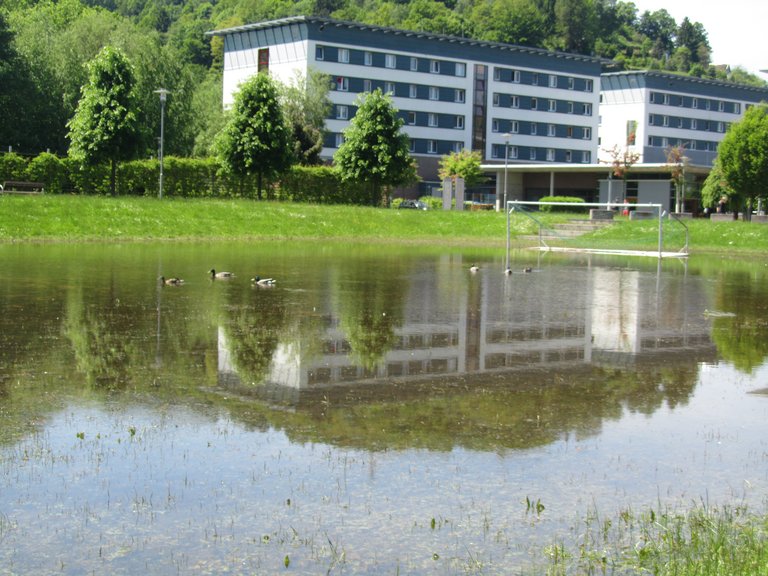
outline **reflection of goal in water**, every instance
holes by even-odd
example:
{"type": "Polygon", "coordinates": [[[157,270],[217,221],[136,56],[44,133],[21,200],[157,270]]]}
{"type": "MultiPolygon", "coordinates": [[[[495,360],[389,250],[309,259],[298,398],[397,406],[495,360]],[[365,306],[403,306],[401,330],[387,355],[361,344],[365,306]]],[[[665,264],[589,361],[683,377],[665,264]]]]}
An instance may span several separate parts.
{"type": "Polygon", "coordinates": [[[635,204],[627,205],[611,203],[592,203],[586,202],[577,204],[564,202],[508,201],[506,206],[507,228],[507,235],[505,267],[509,269],[510,238],[511,232],[511,214],[519,213],[533,220],[538,225],[538,250],[545,251],[576,252],[636,256],[647,256],[661,258],[684,258],[688,256],[689,235],[687,226],[674,214],[669,214],[669,221],[675,222],[682,226],[685,232],[685,242],[682,248],[677,251],[664,251],[664,220],[667,213],[660,204],[635,204]],[[549,230],[556,239],[559,235],[553,228],[543,223],[528,207],[540,207],[543,206],[563,206],[573,208],[589,208],[589,221],[612,221],[616,210],[631,209],[634,216],[640,216],[644,219],[656,218],[658,222],[658,237],[657,250],[638,250],[595,248],[582,248],[571,246],[553,246],[545,240],[544,230],[549,230]]]}

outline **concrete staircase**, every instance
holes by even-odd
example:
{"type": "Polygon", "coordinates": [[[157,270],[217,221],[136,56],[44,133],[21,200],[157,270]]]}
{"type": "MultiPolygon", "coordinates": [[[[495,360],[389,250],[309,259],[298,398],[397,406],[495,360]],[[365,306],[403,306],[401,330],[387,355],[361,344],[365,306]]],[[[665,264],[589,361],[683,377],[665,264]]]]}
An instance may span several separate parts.
{"type": "MultiPolygon", "coordinates": [[[[612,225],[614,221],[608,220],[599,220],[573,219],[567,222],[556,224],[553,229],[543,228],[541,234],[545,242],[549,239],[557,239],[574,238],[594,231],[603,227],[612,225]]],[[[538,241],[538,236],[522,236],[521,239],[538,241]]]]}

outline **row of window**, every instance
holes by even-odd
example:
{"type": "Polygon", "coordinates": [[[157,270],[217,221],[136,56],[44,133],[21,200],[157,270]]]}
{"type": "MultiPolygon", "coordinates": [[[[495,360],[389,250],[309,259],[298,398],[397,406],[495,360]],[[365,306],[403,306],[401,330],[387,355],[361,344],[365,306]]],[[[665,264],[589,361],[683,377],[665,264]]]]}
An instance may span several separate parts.
{"type": "Polygon", "coordinates": [[[592,137],[592,131],[591,127],[565,125],[557,124],[545,124],[534,122],[523,122],[516,120],[492,119],[492,132],[499,133],[521,134],[525,135],[555,137],[564,138],[580,138],[589,141],[592,137]]]}
{"type": "MultiPolygon", "coordinates": [[[[586,140],[590,140],[592,136],[592,127],[563,125],[501,119],[492,119],[492,131],[496,133],[504,133],[565,138],[580,138],[586,140]]],[[[400,111],[399,114],[408,126],[423,126],[450,129],[465,129],[465,115],[444,114],[431,112],[400,111]]],[[[354,106],[336,104],[334,118],[338,120],[349,120],[356,110],[354,106]]]]}
{"type": "Polygon", "coordinates": [[[548,148],[527,147],[521,146],[500,144],[492,146],[492,158],[496,159],[503,158],[506,149],[508,159],[525,159],[533,161],[561,162],[570,163],[574,162],[591,163],[591,152],[584,150],[575,150],[548,148]]]}
{"type": "MultiPolygon", "coordinates": [[[[492,146],[492,159],[504,158],[504,151],[506,147],[508,159],[525,159],[534,161],[563,162],[569,163],[574,162],[591,163],[591,151],[533,147],[498,144],[492,146]]],[[[410,138],[410,152],[416,154],[429,154],[444,155],[453,152],[459,152],[466,147],[464,141],[451,141],[445,140],[410,138]]],[[[344,134],[335,132],[326,139],[326,145],[338,148],[344,143],[344,134]]]]}
{"type": "Polygon", "coordinates": [[[717,152],[719,142],[715,141],[691,140],[676,139],[650,135],[647,140],[647,145],[650,147],[667,148],[676,146],[683,147],[688,150],[710,152],[717,152]]]}
{"type": "Polygon", "coordinates": [[[699,109],[708,111],[713,110],[720,112],[736,114],[741,114],[741,103],[737,102],[712,99],[659,92],[649,92],[650,103],[671,106],[675,106],[694,109],[699,109]]]}
{"type": "Polygon", "coordinates": [[[536,86],[547,86],[551,88],[556,88],[572,90],[580,90],[586,92],[594,92],[594,83],[593,79],[581,78],[529,71],[499,67],[494,67],[493,77],[495,81],[536,86]]]}
{"type": "Polygon", "coordinates": [[[719,121],[713,121],[695,118],[679,117],[663,115],[650,114],[648,120],[649,125],[654,126],[660,126],[703,131],[724,133],[728,128],[730,123],[719,121]]]}
{"type": "Polygon", "coordinates": [[[461,62],[432,59],[363,50],[321,45],[317,45],[315,49],[315,60],[384,68],[406,71],[466,77],[466,64],[461,62]]]}
{"type": "Polygon", "coordinates": [[[544,111],[556,113],[579,114],[590,116],[592,115],[592,103],[568,101],[553,99],[546,99],[530,96],[520,96],[511,94],[499,93],[493,93],[493,106],[517,109],[529,109],[535,111],[544,111]]]}
{"type": "Polygon", "coordinates": [[[345,77],[338,76],[333,79],[332,90],[343,92],[371,92],[378,89],[395,97],[399,97],[415,99],[426,99],[436,101],[462,103],[466,102],[466,91],[463,89],[402,83],[397,82],[345,77]]]}

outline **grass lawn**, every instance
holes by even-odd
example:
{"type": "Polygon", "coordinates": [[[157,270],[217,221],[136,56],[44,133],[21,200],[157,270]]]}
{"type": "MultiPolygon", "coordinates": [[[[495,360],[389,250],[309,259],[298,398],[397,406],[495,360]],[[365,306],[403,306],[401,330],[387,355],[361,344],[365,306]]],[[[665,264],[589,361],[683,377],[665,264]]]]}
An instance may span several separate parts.
{"type": "MultiPolygon", "coordinates": [[[[491,211],[465,212],[433,210],[425,211],[283,203],[251,200],[181,199],[162,199],[137,197],[39,196],[0,195],[0,241],[106,241],[245,239],[320,239],[364,242],[444,244],[460,246],[504,246],[506,239],[506,221],[504,214],[491,211]]],[[[768,224],[740,222],[712,222],[704,219],[684,220],[689,229],[691,253],[712,252],[765,253],[768,249],[768,224]]],[[[619,216],[613,225],[566,243],[577,247],[656,250],[658,245],[658,220],[632,221],[619,216]]],[[[516,246],[533,245],[538,229],[534,221],[525,216],[513,213],[511,217],[512,241],[516,246]]],[[[664,249],[675,251],[685,243],[685,229],[674,221],[664,220],[664,249]]],[[[586,218],[582,215],[536,213],[536,217],[547,226],[575,218],[586,218]]]]}

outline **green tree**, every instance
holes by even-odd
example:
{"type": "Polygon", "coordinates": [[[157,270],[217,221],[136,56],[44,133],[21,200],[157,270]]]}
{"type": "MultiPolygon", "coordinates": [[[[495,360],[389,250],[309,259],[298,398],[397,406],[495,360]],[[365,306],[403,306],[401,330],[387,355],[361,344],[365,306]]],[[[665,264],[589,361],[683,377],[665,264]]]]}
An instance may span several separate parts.
{"type": "Polygon", "coordinates": [[[330,79],[328,75],[311,70],[307,77],[298,72],[290,84],[282,88],[281,100],[286,117],[292,129],[294,155],[300,164],[305,165],[319,164],[325,130],[325,120],[332,107],[328,94],[330,87],[330,79]]]}
{"type": "Polygon", "coordinates": [[[688,159],[685,154],[686,150],[684,145],[670,146],[666,151],[667,163],[671,178],[675,186],[675,212],[679,213],[683,211],[683,206],[685,194],[685,173],[688,163],[688,159]]]}
{"type": "Polygon", "coordinates": [[[768,179],[768,107],[764,104],[749,108],[742,119],[730,127],[718,149],[718,159],[725,179],[734,192],[732,198],[743,203],[745,217],[749,218],[751,208],[759,198],[765,198],[768,179]]]}
{"type": "Polygon", "coordinates": [[[733,191],[726,181],[718,158],[715,162],[704,183],[701,192],[703,206],[712,208],[715,207],[719,200],[724,196],[729,197],[733,196],[733,191]]]}
{"type": "Polygon", "coordinates": [[[663,53],[668,54],[673,50],[675,37],[677,30],[677,25],[673,17],[664,8],[653,12],[646,11],[641,15],[639,25],[639,32],[645,35],[654,43],[658,42],[660,49],[663,53]]]}
{"type": "Polygon", "coordinates": [[[409,137],[401,130],[403,123],[392,103],[390,96],[383,94],[379,88],[373,92],[359,95],[356,103],[358,110],[344,133],[344,141],[335,156],[335,162],[343,180],[358,182],[369,186],[369,199],[372,206],[381,205],[383,187],[405,185],[416,181],[415,169],[409,151],[409,137]]]}
{"type": "Polygon", "coordinates": [[[541,46],[549,32],[549,28],[545,17],[538,9],[532,0],[493,0],[492,2],[475,4],[471,14],[473,25],[480,39],[531,46],[541,46]]]}
{"type": "Polygon", "coordinates": [[[482,158],[480,151],[471,151],[463,148],[460,152],[452,152],[448,155],[442,157],[440,161],[439,174],[441,180],[459,177],[463,178],[467,187],[471,187],[485,181],[481,168],[482,158]]]}
{"type": "Polygon", "coordinates": [[[13,34],[9,28],[4,14],[0,11],[0,143],[4,148],[9,145],[25,150],[34,150],[38,145],[39,125],[35,120],[40,117],[34,110],[42,99],[41,95],[36,93],[36,89],[29,76],[25,61],[18,55],[13,45],[13,34]]]}
{"type": "Polygon", "coordinates": [[[110,191],[113,196],[116,192],[116,174],[119,161],[130,159],[136,156],[137,133],[133,90],[135,81],[133,67],[123,54],[114,48],[107,45],[88,66],[88,83],[83,86],[81,98],[74,116],[69,122],[70,156],[83,164],[90,165],[108,162],[110,166],[110,191]]]}
{"type": "Polygon", "coordinates": [[[597,14],[592,0],[555,0],[554,10],[555,14],[555,36],[551,37],[549,42],[552,48],[573,52],[586,54],[591,53],[597,29],[597,14]]]}
{"type": "Polygon", "coordinates": [[[263,179],[277,176],[289,168],[291,163],[290,129],[284,118],[284,113],[278,98],[279,94],[277,85],[266,73],[259,73],[244,82],[235,96],[232,112],[224,129],[217,138],[216,148],[225,166],[232,172],[242,178],[257,175],[257,197],[262,198],[263,179]]]}

